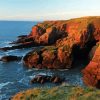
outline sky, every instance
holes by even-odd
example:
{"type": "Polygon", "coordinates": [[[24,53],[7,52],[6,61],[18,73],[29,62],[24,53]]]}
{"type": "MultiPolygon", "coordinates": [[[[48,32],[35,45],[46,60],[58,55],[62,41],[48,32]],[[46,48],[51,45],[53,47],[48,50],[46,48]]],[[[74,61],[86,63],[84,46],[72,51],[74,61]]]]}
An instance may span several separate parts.
{"type": "Polygon", "coordinates": [[[0,0],[0,20],[29,20],[36,21],[40,20],[38,21],[47,20],[62,20],[74,18],[78,17],[89,16],[100,16],[100,0],[0,0]]]}

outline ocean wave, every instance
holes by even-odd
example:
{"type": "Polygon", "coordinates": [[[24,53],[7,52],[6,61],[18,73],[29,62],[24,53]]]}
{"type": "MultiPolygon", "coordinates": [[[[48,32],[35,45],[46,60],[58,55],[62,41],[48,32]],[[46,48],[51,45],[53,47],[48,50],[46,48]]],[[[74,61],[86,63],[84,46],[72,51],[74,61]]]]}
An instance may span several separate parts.
{"type": "Polygon", "coordinates": [[[5,47],[12,46],[11,44],[10,46],[10,41],[2,41],[0,44],[0,46],[5,47]]]}
{"type": "Polygon", "coordinates": [[[8,82],[4,83],[0,83],[0,89],[1,89],[5,86],[9,84],[13,84],[13,82],[8,82]]]}
{"type": "Polygon", "coordinates": [[[1,59],[3,55],[0,55],[0,57],[1,59]]]}
{"type": "Polygon", "coordinates": [[[30,79],[32,79],[36,76],[38,75],[42,75],[47,76],[45,75],[50,76],[52,76],[52,73],[44,73],[40,72],[40,73],[33,75],[29,76],[30,79]]]}
{"type": "Polygon", "coordinates": [[[29,76],[30,79],[32,79],[36,76],[34,74],[33,76],[29,76]]]}
{"type": "Polygon", "coordinates": [[[29,81],[30,81],[28,77],[23,77],[25,78],[20,79],[18,82],[23,84],[27,86],[29,85],[29,81]]]}
{"type": "Polygon", "coordinates": [[[5,44],[7,44],[11,43],[11,41],[4,41],[5,44]]]}
{"type": "Polygon", "coordinates": [[[2,98],[6,98],[6,94],[0,94],[0,100],[7,100],[9,99],[4,99],[2,98]]]}

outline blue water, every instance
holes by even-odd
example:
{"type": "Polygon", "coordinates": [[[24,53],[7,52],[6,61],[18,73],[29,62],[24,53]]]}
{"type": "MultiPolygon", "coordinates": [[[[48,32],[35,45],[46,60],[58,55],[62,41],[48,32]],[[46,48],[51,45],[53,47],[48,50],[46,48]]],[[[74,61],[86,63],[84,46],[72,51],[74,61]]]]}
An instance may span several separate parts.
{"type": "MultiPolygon", "coordinates": [[[[69,82],[69,83],[81,85],[83,84],[81,79],[81,75],[80,71],[81,67],[77,69],[75,69],[68,71],[58,71],[52,70],[54,71],[48,70],[44,70],[28,69],[23,66],[22,61],[18,62],[14,62],[6,63],[0,62],[0,100],[7,100],[13,95],[20,91],[21,91],[34,87],[46,87],[56,86],[53,84],[47,83],[42,85],[38,84],[31,85],[30,82],[30,81],[34,75],[39,74],[59,74],[59,72],[61,76],[66,76],[66,80],[70,81],[69,82]]],[[[33,25],[37,24],[37,22],[31,22],[13,21],[0,21],[0,47],[8,46],[12,46],[8,44],[11,43],[9,42],[16,40],[19,35],[29,34],[33,25]]],[[[14,50],[8,51],[6,52],[0,51],[0,57],[7,55],[18,55],[22,56],[24,55],[31,50],[33,49],[31,47],[30,49],[14,50]]]]}

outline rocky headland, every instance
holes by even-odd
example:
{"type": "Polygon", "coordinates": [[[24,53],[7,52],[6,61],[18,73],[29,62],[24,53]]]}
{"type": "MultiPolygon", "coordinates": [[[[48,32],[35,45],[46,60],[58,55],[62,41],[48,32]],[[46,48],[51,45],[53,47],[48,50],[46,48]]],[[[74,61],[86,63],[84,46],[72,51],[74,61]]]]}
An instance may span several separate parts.
{"type": "MultiPolygon", "coordinates": [[[[82,71],[83,75],[83,79],[84,83],[88,86],[92,86],[98,88],[100,88],[100,19],[99,15],[98,17],[94,16],[96,17],[85,17],[68,20],[56,21],[45,21],[34,26],[33,25],[31,32],[30,31],[29,35],[25,35],[19,36],[17,40],[12,42],[13,46],[11,47],[6,47],[0,48],[0,50],[4,51],[11,50],[26,48],[28,48],[32,47],[34,49],[28,53],[23,57],[22,57],[24,65],[29,68],[33,68],[44,69],[42,68],[49,69],[69,69],[73,67],[77,67],[76,68],[78,67],[74,65],[78,62],[86,63],[85,64],[84,68],[82,71]]],[[[6,60],[7,57],[3,57],[2,59],[7,62],[10,61],[18,60],[17,57],[11,58],[10,60],[6,60]]]]}

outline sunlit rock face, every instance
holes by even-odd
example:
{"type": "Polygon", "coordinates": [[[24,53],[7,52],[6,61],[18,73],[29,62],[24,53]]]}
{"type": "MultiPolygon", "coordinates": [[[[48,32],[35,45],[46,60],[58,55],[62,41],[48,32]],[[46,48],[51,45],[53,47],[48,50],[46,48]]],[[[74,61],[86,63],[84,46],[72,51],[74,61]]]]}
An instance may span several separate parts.
{"type": "Polygon", "coordinates": [[[85,47],[83,46],[88,42],[95,40],[100,40],[100,26],[99,28],[100,22],[100,17],[84,17],[82,18],[78,18],[69,20],[59,21],[47,21],[40,23],[36,24],[38,25],[33,26],[31,32],[30,31],[29,35],[20,37],[17,41],[11,42],[16,45],[13,46],[8,48],[0,48],[0,50],[10,50],[26,48],[30,47],[39,46],[52,45],[56,44],[57,41],[63,40],[63,38],[67,38],[65,37],[72,38],[75,42],[75,43],[79,44],[81,47],[85,47]]]}
{"type": "Polygon", "coordinates": [[[91,54],[93,57],[91,61],[90,62],[82,72],[83,72],[83,79],[85,84],[89,86],[94,86],[98,88],[100,88],[100,41],[94,49],[92,49],[91,54]]]}
{"type": "MultiPolygon", "coordinates": [[[[31,68],[35,67],[36,68],[41,68],[56,69],[63,69],[70,68],[72,63],[72,59],[71,55],[72,47],[74,43],[73,41],[71,46],[69,43],[68,43],[65,45],[57,47],[55,46],[49,46],[49,47],[47,46],[39,50],[36,50],[27,54],[24,58],[23,61],[24,59],[24,63],[27,67],[27,65],[31,68]],[[39,67],[40,66],[42,67],[39,67]]],[[[67,40],[66,40],[66,42],[70,42],[67,40]]]]}
{"type": "Polygon", "coordinates": [[[72,67],[73,63],[82,61],[86,60],[88,61],[88,65],[86,67],[82,72],[83,72],[83,79],[85,84],[89,86],[94,86],[99,88],[100,86],[100,79],[99,75],[100,59],[100,17],[81,17],[83,18],[78,18],[69,20],[55,21],[47,21],[40,23],[36,24],[38,25],[33,26],[31,31],[28,35],[20,36],[19,36],[17,41],[12,42],[13,46],[0,48],[0,50],[6,51],[7,50],[21,49],[24,48],[37,47],[37,48],[28,53],[23,57],[23,64],[29,68],[36,68],[40,69],[44,68],[49,69],[67,69],[72,67]]]}
{"type": "Polygon", "coordinates": [[[66,37],[68,37],[72,38],[78,43],[82,46],[84,46],[88,41],[99,40],[100,40],[100,26],[99,28],[100,22],[100,17],[82,17],[84,18],[70,19],[72,20],[60,21],[46,21],[42,23],[36,24],[38,25],[33,26],[31,33],[30,32],[29,37],[32,37],[35,43],[39,43],[41,45],[46,45],[55,44],[57,40],[61,40],[66,37]]]}
{"type": "Polygon", "coordinates": [[[23,60],[25,65],[31,68],[35,67],[36,68],[43,68],[56,69],[71,68],[72,66],[73,61],[79,57],[79,59],[83,57],[84,58],[89,58],[89,53],[91,50],[96,44],[100,39],[100,27],[99,29],[100,23],[100,17],[82,17],[84,18],[70,19],[72,20],[62,21],[48,21],[41,23],[38,24],[32,28],[32,31],[29,36],[33,37],[35,42],[41,45],[42,45],[46,46],[41,49],[37,50],[35,50],[27,54],[26,55],[23,60]]]}

